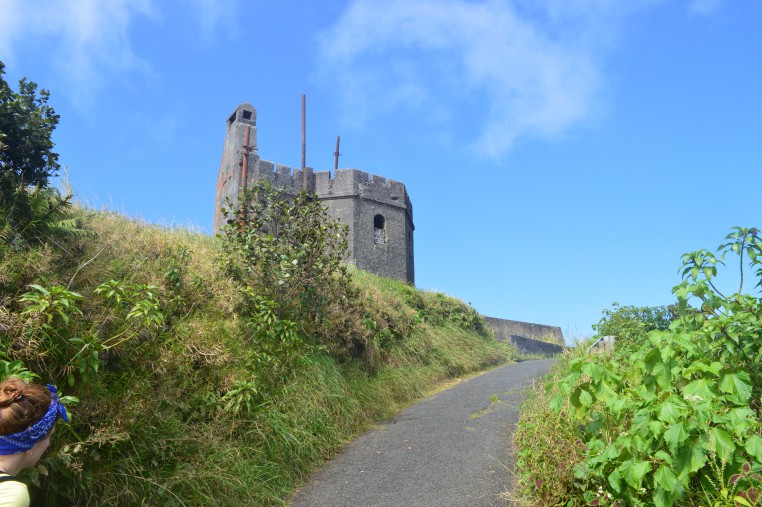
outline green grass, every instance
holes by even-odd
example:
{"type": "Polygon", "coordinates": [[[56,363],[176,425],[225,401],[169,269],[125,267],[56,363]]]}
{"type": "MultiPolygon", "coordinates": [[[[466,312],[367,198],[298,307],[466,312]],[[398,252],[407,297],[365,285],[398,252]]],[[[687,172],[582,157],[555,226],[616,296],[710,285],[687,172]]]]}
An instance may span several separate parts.
{"type": "Polygon", "coordinates": [[[79,209],[80,225],[92,234],[26,252],[0,251],[0,272],[13,275],[0,278],[0,342],[8,358],[20,360],[44,381],[58,384],[67,395],[76,395],[82,401],[72,409],[72,424],[59,427],[51,454],[35,469],[27,473],[34,505],[236,505],[283,505],[288,495],[317,467],[340,450],[349,439],[394,414],[449,379],[490,368],[516,356],[514,350],[494,340],[476,311],[462,302],[439,293],[418,291],[407,284],[352,270],[359,299],[335,333],[349,333],[368,344],[365,358],[356,358],[319,345],[330,337],[303,336],[304,344],[277,363],[263,368],[260,351],[240,314],[244,300],[238,287],[221,271],[219,240],[188,230],[157,227],[113,213],[79,209]],[[127,341],[97,356],[98,372],[85,375],[75,371],[71,387],[57,374],[63,366],[54,354],[58,345],[40,340],[40,316],[22,313],[24,306],[19,299],[29,283],[64,286],[83,295],[81,316],[72,316],[70,323],[54,322],[62,336],[92,335],[105,339],[124,328],[126,311],[109,308],[93,290],[106,280],[155,285],[166,320],[162,325],[130,328],[127,341]],[[224,407],[239,386],[252,386],[231,404],[241,411],[224,407]],[[171,284],[167,272],[177,269],[171,284]]]}
{"type": "Polygon", "coordinates": [[[578,446],[577,421],[570,409],[558,413],[551,409],[550,403],[552,395],[546,392],[545,385],[556,381],[565,374],[568,362],[585,351],[586,347],[579,346],[564,352],[548,374],[544,377],[535,381],[528,390],[527,395],[519,410],[520,418],[513,436],[513,442],[517,452],[517,466],[518,472],[514,486],[513,498],[522,498],[525,505],[568,505],[568,507],[578,507],[586,504],[574,498],[579,495],[575,489],[574,466],[584,461],[584,449],[578,446]]]}

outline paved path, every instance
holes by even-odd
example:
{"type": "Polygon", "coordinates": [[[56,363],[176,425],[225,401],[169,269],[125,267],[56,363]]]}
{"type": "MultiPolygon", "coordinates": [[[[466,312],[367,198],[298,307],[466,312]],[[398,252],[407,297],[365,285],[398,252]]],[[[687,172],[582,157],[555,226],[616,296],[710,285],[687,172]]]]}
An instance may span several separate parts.
{"type": "Polygon", "coordinates": [[[499,497],[511,481],[511,469],[514,463],[510,453],[510,437],[518,417],[517,411],[523,388],[531,383],[531,378],[546,373],[554,360],[537,360],[508,365],[468,380],[415,405],[349,444],[343,453],[312,475],[306,486],[292,497],[290,507],[438,507],[459,506],[478,507],[505,506],[507,502],[499,497]]]}

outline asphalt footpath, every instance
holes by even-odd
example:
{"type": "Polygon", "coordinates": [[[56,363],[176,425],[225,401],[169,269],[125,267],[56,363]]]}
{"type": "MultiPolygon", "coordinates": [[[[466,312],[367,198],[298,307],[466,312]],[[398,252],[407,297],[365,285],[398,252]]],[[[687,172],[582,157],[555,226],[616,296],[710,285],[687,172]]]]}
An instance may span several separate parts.
{"type": "Polygon", "coordinates": [[[512,505],[503,495],[511,486],[515,461],[512,455],[511,436],[518,418],[518,410],[525,388],[531,384],[532,378],[543,375],[553,365],[553,360],[547,359],[510,364],[458,384],[405,410],[396,417],[352,441],[341,454],[313,474],[306,485],[292,496],[289,505],[295,507],[440,507],[456,506],[485,507],[512,505]]]}

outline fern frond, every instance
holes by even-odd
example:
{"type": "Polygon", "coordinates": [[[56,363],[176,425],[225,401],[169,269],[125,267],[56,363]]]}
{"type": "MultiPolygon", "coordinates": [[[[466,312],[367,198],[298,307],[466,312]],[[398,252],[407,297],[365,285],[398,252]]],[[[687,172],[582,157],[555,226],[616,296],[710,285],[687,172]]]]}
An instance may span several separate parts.
{"type": "Polygon", "coordinates": [[[58,189],[36,187],[29,189],[21,187],[16,189],[11,198],[0,206],[0,230],[3,231],[0,240],[7,243],[20,237],[27,244],[38,244],[50,241],[55,242],[56,237],[67,236],[83,237],[89,234],[85,231],[79,228],[75,218],[71,216],[72,200],[72,195],[62,196],[58,189]]]}

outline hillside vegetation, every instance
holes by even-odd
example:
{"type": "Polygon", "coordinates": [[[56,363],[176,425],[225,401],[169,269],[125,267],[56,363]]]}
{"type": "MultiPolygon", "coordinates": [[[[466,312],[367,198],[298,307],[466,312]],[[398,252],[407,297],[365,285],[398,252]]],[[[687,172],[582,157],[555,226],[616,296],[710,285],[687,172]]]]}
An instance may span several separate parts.
{"type": "Polygon", "coordinates": [[[504,362],[512,352],[492,339],[479,315],[471,307],[442,294],[418,291],[409,285],[353,270],[344,273],[346,301],[323,300],[318,314],[306,312],[298,319],[253,284],[242,284],[241,272],[231,274],[230,259],[218,239],[185,230],[156,227],[112,213],[75,208],[68,217],[69,234],[48,235],[46,240],[2,244],[0,251],[0,373],[20,375],[59,385],[64,394],[80,399],[68,405],[73,415],[71,425],[59,424],[51,454],[24,477],[33,483],[32,496],[35,505],[278,505],[309,471],[334,454],[350,436],[393,414],[443,380],[504,362]]]}
{"type": "Polygon", "coordinates": [[[57,385],[71,414],[71,424],[59,423],[49,455],[21,477],[32,485],[32,504],[42,506],[96,505],[226,506],[283,504],[287,495],[350,437],[394,413],[447,379],[506,361],[514,351],[496,342],[475,309],[443,294],[422,292],[404,283],[383,279],[346,267],[346,228],[328,218],[324,207],[309,195],[284,196],[265,184],[241,195],[240,204],[225,211],[226,225],[218,238],[184,230],[156,227],[112,213],[73,207],[71,198],[48,185],[60,168],[51,138],[59,118],[48,103],[49,93],[22,78],[16,92],[3,80],[4,66],[0,61],[0,380],[13,376],[57,385]]]}
{"type": "Polygon", "coordinates": [[[530,505],[601,506],[753,506],[762,504],[762,421],[760,412],[762,391],[762,298],[744,292],[744,287],[762,287],[762,245],[757,228],[733,228],[715,253],[701,249],[682,256],[683,283],[672,289],[679,303],[674,307],[641,308],[623,307],[605,311],[598,331],[618,336],[613,354],[588,354],[584,346],[567,354],[545,381],[534,390],[524,405],[514,440],[518,448],[519,490],[530,505]],[[718,269],[725,265],[736,272],[738,283],[733,293],[717,281],[718,269]]]}

